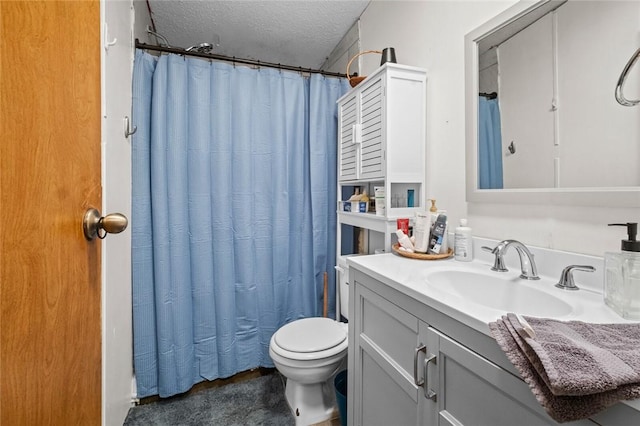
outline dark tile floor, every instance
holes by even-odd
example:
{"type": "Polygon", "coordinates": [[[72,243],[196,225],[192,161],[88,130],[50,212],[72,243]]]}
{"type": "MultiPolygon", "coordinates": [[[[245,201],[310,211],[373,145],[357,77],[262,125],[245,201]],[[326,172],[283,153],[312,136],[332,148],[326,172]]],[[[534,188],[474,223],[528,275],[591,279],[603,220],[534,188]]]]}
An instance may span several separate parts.
{"type": "Polygon", "coordinates": [[[134,407],[130,410],[124,424],[125,426],[152,425],[183,426],[216,425],[232,426],[259,425],[274,425],[281,426],[294,425],[295,422],[284,397],[284,380],[278,372],[239,382],[202,390],[188,394],[160,400],[134,407]]]}

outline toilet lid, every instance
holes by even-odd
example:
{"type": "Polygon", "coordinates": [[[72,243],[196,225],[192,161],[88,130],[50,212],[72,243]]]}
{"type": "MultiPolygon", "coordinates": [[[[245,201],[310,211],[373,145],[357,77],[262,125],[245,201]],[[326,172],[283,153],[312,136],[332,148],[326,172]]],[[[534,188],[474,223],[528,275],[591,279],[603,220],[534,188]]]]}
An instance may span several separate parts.
{"type": "Polygon", "coordinates": [[[275,343],[283,349],[292,352],[306,353],[315,352],[326,350],[334,347],[345,341],[347,337],[345,330],[334,320],[327,318],[304,318],[287,324],[279,329],[274,336],[275,343]]]}

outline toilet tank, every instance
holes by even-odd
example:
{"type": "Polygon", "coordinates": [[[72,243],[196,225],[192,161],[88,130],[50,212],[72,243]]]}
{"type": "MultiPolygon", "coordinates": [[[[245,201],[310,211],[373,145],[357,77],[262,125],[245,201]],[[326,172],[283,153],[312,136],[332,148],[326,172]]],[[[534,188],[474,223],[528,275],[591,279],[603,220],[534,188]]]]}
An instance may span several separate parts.
{"type": "Polygon", "coordinates": [[[338,277],[337,281],[338,283],[338,287],[337,292],[338,296],[336,300],[337,306],[336,312],[339,312],[342,316],[348,320],[348,305],[349,285],[348,281],[349,277],[349,268],[346,260],[347,256],[339,256],[336,268],[338,277]]]}
{"type": "Polygon", "coordinates": [[[350,255],[338,256],[336,269],[337,273],[337,283],[336,312],[339,312],[345,319],[349,320],[348,311],[349,289],[349,268],[347,264],[347,258],[353,256],[358,256],[363,254],[352,254],[350,255]]]}

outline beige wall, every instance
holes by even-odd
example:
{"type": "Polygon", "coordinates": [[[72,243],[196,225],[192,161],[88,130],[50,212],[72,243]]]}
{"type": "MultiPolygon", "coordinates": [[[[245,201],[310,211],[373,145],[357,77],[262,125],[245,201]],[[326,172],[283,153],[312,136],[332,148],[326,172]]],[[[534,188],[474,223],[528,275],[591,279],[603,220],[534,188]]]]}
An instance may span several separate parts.
{"type": "MultiPolygon", "coordinates": [[[[475,235],[495,239],[514,238],[530,245],[601,256],[604,251],[617,251],[624,234],[620,228],[607,228],[609,222],[640,221],[640,209],[618,208],[614,206],[590,207],[576,207],[545,205],[498,205],[470,203],[465,202],[465,124],[464,35],[515,3],[511,1],[384,1],[373,0],[361,18],[361,49],[366,50],[394,46],[399,63],[426,68],[428,72],[427,97],[427,197],[438,199],[438,207],[448,211],[452,229],[460,218],[467,217],[475,235]]],[[[365,55],[363,61],[363,75],[370,73],[378,66],[379,60],[375,55],[365,55]]]]}

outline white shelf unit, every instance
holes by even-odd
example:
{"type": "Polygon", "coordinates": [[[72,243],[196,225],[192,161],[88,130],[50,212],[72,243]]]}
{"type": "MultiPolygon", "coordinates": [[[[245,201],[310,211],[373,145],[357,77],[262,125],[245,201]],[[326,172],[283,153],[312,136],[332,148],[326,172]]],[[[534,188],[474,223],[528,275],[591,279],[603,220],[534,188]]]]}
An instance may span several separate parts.
{"type": "Polygon", "coordinates": [[[396,230],[396,218],[413,217],[416,210],[426,210],[425,189],[426,79],[426,71],[415,67],[386,63],[375,71],[362,82],[338,100],[339,113],[338,158],[338,193],[339,201],[344,201],[343,187],[368,187],[370,199],[374,199],[373,186],[385,186],[385,215],[377,216],[373,213],[352,213],[341,211],[338,203],[338,223],[350,225],[384,233],[384,250],[389,251],[391,247],[390,233],[396,230]],[[411,188],[414,192],[414,207],[407,207],[407,192],[411,188]]]}
{"type": "MultiPolygon", "coordinates": [[[[425,184],[426,94],[426,70],[404,65],[386,63],[377,69],[362,82],[343,96],[337,101],[339,110],[338,135],[337,265],[344,264],[343,257],[352,253],[342,252],[343,224],[366,230],[369,237],[372,231],[383,235],[366,240],[377,241],[377,245],[367,244],[367,253],[373,253],[375,249],[383,249],[390,253],[392,244],[396,241],[397,218],[409,218],[411,223],[417,210],[426,210],[425,184]],[[347,187],[367,188],[370,200],[374,200],[373,186],[385,186],[385,214],[348,212],[342,210],[342,202],[349,198],[343,189],[347,187]],[[408,190],[413,190],[413,208],[407,205],[408,190]]],[[[348,272],[338,268],[337,282],[347,279],[348,272]]]]}

